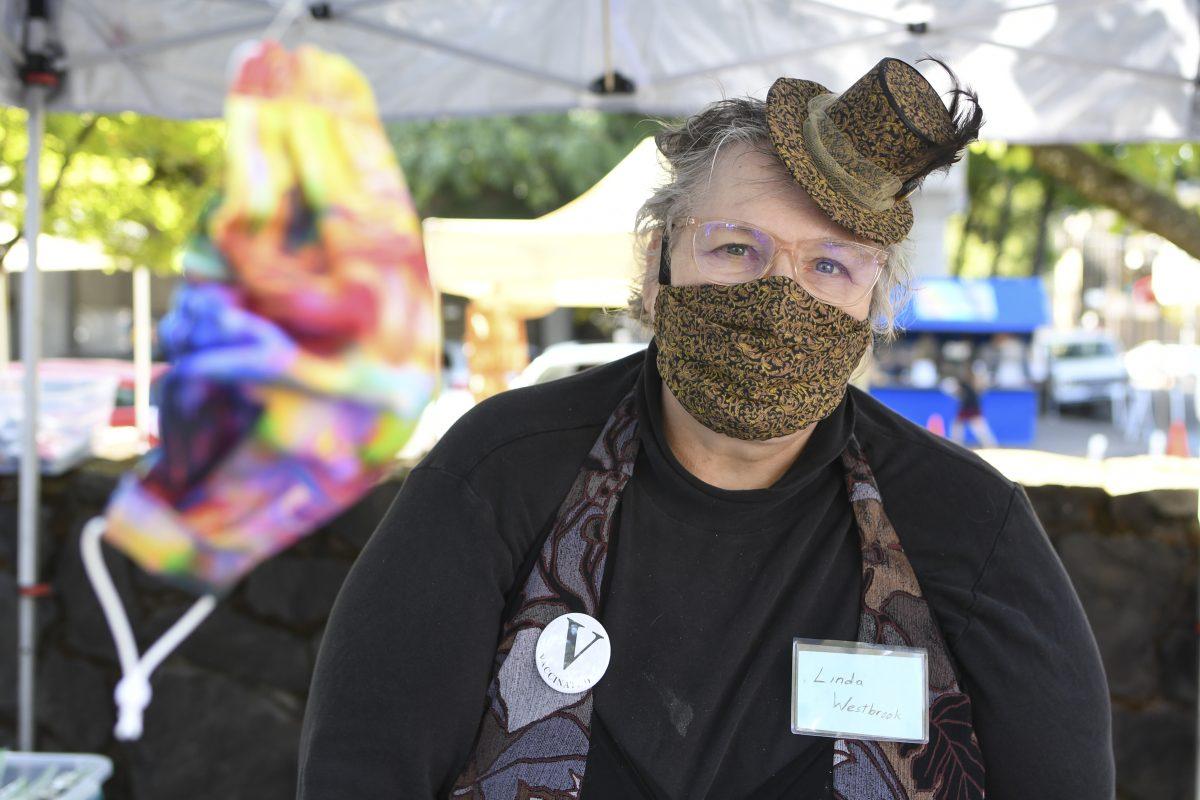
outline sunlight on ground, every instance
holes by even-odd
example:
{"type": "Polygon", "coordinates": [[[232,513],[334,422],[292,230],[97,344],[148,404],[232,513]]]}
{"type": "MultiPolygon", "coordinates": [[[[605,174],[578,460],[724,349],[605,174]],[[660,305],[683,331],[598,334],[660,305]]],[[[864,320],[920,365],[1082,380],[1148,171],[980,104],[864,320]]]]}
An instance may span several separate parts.
{"type": "Polygon", "coordinates": [[[1159,456],[1118,457],[1099,460],[1031,450],[1009,449],[981,449],[976,452],[1010,479],[1024,486],[1062,485],[1103,488],[1109,495],[1119,495],[1158,489],[1192,489],[1200,491],[1200,459],[1159,456]]]}

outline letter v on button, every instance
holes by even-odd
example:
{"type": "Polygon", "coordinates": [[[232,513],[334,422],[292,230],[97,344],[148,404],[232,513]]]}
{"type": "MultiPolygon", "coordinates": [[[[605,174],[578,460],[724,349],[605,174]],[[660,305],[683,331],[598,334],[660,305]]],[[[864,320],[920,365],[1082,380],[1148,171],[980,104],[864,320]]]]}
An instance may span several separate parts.
{"type": "Polygon", "coordinates": [[[611,656],[611,647],[608,634],[599,621],[587,614],[572,612],[552,620],[543,630],[538,639],[535,651],[535,670],[551,688],[564,693],[579,693],[588,690],[598,682],[607,669],[611,656]]]}

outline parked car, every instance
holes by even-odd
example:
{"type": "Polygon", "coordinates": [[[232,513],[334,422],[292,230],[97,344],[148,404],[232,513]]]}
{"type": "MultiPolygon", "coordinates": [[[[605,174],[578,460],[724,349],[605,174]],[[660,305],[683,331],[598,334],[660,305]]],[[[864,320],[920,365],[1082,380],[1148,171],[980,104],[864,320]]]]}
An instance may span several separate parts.
{"type": "Polygon", "coordinates": [[[589,368],[611,362],[642,351],[647,347],[647,343],[597,342],[592,343],[566,342],[549,346],[537,357],[511,382],[510,389],[543,383],[568,376],[589,368]]]}
{"type": "MultiPolygon", "coordinates": [[[[424,410],[409,440],[397,456],[404,463],[414,463],[422,458],[458,419],[475,405],[475,400],[469,389],[469,379],[461,343],[447,343],[442,390],[424,410]]],[[[646,343],[633,344],[604,342],[598,343],[567,342],[550,346],[531,362],[510,384],[510,388],[529,386],[568,376],[585,369],[603,364],[645,350],[646,343]]]]}
{"type": "Polygon", "coordinates": [[[1035,334],[1031,374],[1044,376],[1043,395],[1046,406],[1056,410],[1066,406],[1086,404],[1102,404],[1111,412],[1111,402],[1124,391],[1129,379],[1124,363],[1120,345],[1112,335],[1100,330],[1077,329],[1065,331],[1044,330],[1035,334]]]}

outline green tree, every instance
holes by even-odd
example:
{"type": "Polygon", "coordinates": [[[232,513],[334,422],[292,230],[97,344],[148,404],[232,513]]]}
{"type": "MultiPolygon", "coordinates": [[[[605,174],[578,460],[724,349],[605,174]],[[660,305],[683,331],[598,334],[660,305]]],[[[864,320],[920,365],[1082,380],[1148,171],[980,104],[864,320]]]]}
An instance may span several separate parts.
{"type": "MultiPolygon", "coordinates": [[[[51,114],[48,118],[41,172],[45,206],[43,230],[61,236],[100,242],[121,268],[143,263],[161,271],[173,269],[176,253],[220,179],[223,143],[220,121],[184,122],[128,114],[90,115],[51,114]]],[[[1185,235],[1195,214],[1182,209],[1169,198],[1176,182],[1200,180],[1200,146],[1189,143],[1091,145],[1080,148],[1014,146],[987,141],[972,146],[967,163],[969,211],[950,234],[953,272],[965,276],[1039,274],[1055,261],[1051,231],[1058,217],[1069,210],[1109,205],[1124,213],[1124,226],[1150,228],[1194,252],[1185,235]],[[1147,203],[1160,210],[1147,213],[1147,203]]],[[[548,212],[584,192],[658,125],[644,117],[581,110],[568,113],[392,124],[388,130],[422,216],[531,217],[548,212]]],[[[0,109],[0,275],[6,254],[20,235],[23,209],[23,163],[26,147],[25,114],[19,109],[0,109]]]]}
{"type": "Polygon", "coordinates": [[[585,191],[607,172],[643,138],[654,133],[658,125],[641,116],[580,110],[567,113],[390,124],[389,135],[407,178],[421,216],[529,218],[551,211],[585,191]]]}
{"type": "Polygon", "coordinates": [[[966,277],[1038,275],[1055,262],[1051,232],[1058,218],[1069,211],[1103,207],[1113,208],[1121,215],[1120,228],[1152,230],[1193,253],[1200,217],[1196,209],[1186,209],[1173,197],[1177,182],[1200,180],[1200,151],[1193,143],[1157,143],[1069,146],[1016,146],[998,142],[980,142],[972,146],[967,159],[968,210],[960,225],[950,231],[953,273],[966,277]]]}
{"type": "MultiPolygon", "coordinates": [[[[40,174],[43,191],[43,231],[54,235],[101,243],[120,269],[143,265],[165,272],[173,268],[175,254],[219,180],[222,160],[222,126],[218,121],[180,122],[126,113],[114,115],[48,114],[40,174]]],[[[21,109],[0,108],[0,224],[0,274],[11,246],[21,237],[24,211],[24,161],[28,144],[25,113],[21,109]]]]}
{"type": "MultiPolygon", "coordinates": [[[[44,202],[43,231],[56,235],[100,243],[122,269],[142,264],[167,272],[175,267],[175,255],[220,181],[223,147],[221,121],[175,121],[126,113],[114,115],[48,114],[41,168],[44,202]]],[[[558,207],[589,188],[657,126],[639,116],[577,111],[571,113],[406,123],[388,126],[390,135],[422,216],[533,217],[558,207]]],[[[8,252],[22,234],[26,116],[21,109],[0,109],[0,275],[8,252]]]]}
{"type": "Polygon", "coordinates": [[[1164,237],[1196,258],[1200,258],[1200,214],[1194,209],[1183,207],[1172,195],[1174,178],[1183,172],[1182,164],[1177,164],[1173,175],[1167,168],[1173,162],[1167,158],[1146,158],[1148,147],[1124,149],[1126,156],[1119,161],[1078,147],[1045,146],[1034,149],[1034,161],[1039,170],[1070,186],[1087,199],[1115,210],[1136,226],[1164,237]]]}

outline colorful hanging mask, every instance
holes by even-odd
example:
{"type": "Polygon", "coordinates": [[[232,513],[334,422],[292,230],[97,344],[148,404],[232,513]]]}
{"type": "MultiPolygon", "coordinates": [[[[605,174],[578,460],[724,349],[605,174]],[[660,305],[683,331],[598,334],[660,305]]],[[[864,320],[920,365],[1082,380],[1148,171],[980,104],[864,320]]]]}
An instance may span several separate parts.
{"type": "Polygon", "coordinates": [[[227,167],[223,195],[207,214],[183,258],[184,279],[159,329],[160,343],[173,365],[163,381],[159,414],[162,444],[117,488],[107,509],[105,538],[147,570],[198,591],[224,592],[258,563],[285,548],[354,502],[376,482],[408,437],[435,387],[438,339],[433,298],[421,243],[418,217],[378,117],[369,85],[347,59],[304,46],[291,54],[274,42],[258,45],[239,67],[227,104],[227,167]]]}

